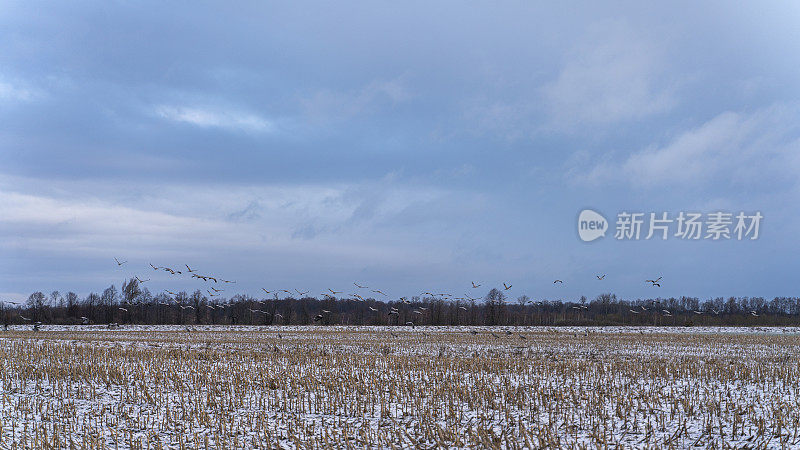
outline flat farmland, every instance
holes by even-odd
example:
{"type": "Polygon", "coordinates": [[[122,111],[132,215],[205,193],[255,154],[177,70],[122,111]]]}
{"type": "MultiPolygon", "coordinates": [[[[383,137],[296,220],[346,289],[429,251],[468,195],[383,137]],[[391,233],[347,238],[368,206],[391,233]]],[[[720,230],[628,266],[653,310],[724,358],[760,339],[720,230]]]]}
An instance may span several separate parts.
{"type": "Polygon", "coordinates": [[[793,328],[691,328],[317,327],[202,327],[134,326],[111,330],[98,326],[43,326],[39,332],[18,326],[0,334],[0,448],[347,448],[578,448],[797,447],[800,443],[800,330],[793,328]]]}

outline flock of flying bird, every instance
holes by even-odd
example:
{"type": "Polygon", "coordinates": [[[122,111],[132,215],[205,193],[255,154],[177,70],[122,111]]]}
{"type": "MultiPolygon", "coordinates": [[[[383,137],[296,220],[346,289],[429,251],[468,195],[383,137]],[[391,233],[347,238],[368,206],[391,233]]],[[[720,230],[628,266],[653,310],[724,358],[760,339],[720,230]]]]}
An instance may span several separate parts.
{"type": "MultiPolygon", "coordinates": [[[[211,281],[217,285],[235,283],[235,281],[226,280],[214,275],[201,275],[185,263],[186,270],[178,270],[168,267],[160,267],[149,263],[150,267],[156,271],[162,270],[173,275],[179,275],[190,274],[192,278],[207,282],[211,281]]],[[[632,314],[639,314],[646,311],[657,311],[670,318],[673,314],[667,309],[661,309],[659,300],[650,300],[649,308],[642,305],[640,310],[629,309],[632,314]]],[[[465,294],[463,297],[456,297],[448,293],[434,293],[425,291],[421,295],[436,298],[468,301],[478,301],[478,299],[465,294]]],[[[292,291],[285,289],[276,290],[272,291],[262,288],[265,293],[274,295],[275,300],[279,298],[280,293],[295,295],[292,291]]],[[[205,290],[211,298],[220,296],[224,289],[218,289],[214,285],[205,290]]],[[[329,293],[324,291],[320,296],[334,300],[336,296],[345,292],[328,289],[329,293]]],[[[354,282],[357,289],[369,289],[373,293],[388,297],[386,293],[378,289],[372,289],[354,282]]],[[[322,309],[321,313],[312,318],[314,322],[321,322],[331,311],[322,309]]],[[[644,281],[655,287],[661,287],[662,276],[644,281]]],[[[185,305],[170,296],[170,300],[183,310],[196,308],[191,305],[185,305]]],[[[211,309],[224,308],[230,306],[225,303],[208,303],[204,305],[211,309]]],[[[272,314],[283,319],[282,314],[247,308],[252,313],[272,314]]],[[[400,311],[391,305],[387,316],[394,316],[399,319],[400,311]]],[[[429,308],[418,305],[411,313],[422,315],[429,308]]],[[[528,303],[538,305],[544,304],[543,302],[524,299],[520,301],[523,306],[528,303]]],[[[357,293],[350,293],[350,298],[366,301],[367,299],[357,293]]],[[[578,310],[588,310],[588,305],[582,304],[571,307],[578,310]]],[[[129,261],[121,261],[115,257],[114,260],[120,268],[129,261]]],[[[509,291],[513,285],[503,282],[503,291],[509,291]]],[[[310,292],[295,289],[296,293],[302,297],[310,292]]],[[[400,297],[401,304],[411,304],[407,297],[400,297]]],[[[142,279],[136,276],[134,277],[141,285],[151,279],[142,279]]],[[[483,286],[473,281],[471,283],[473,290],[483,286]]],[[[555,279],[552,284],[564,284],[563,280],[555,279]]],[[[597,280],[605,280],[606,274],[596,276],[597,280]]],[[[378,309],[368,305],[369,310],[378,313],[378,309]]],[[[81,316],[82,323],[87,324],[89,319],[81,316]]],[[[752,316],[758,317],[757,311],[749,311],[752,316]]],[[[170,295],[177,297],[177,293],[165,290],[170,295]]],[[[704,311],[694,310],[694,314],[704,314],[704,311]]],[[[465,306],[457,306],[460,310],[468,311],[465,306]]],[[[119,307],[119,311],[128,312],[127,308],[119,307]]],[[[409,321],[405,324],[414,327],[413,321],[409,321]]],[[[36,322],[33,329],[37,329],[41,322],[36,322]]],[[[720,311],[710,310],[713,314],[718,315],[720,311]]],[[[20,315],[23,320],[28,321],[32,320],[20,315]]],[[[158,304],[169,305],[169,303],[161,301],[158,304]]],[[[18,302],[8,302],[17,305],[21,304],[18,302]]]]}
{"type": "MultiPolygon", "coordinates": [[[[215,283],[236,283],[233,281],[225,280],[215,276],[199,274],[187,264],[184,264],[187,273],[191,274],[191,277],[205,281],[211,281],[215,283]]],[[[435,293],[426,291],[420,295],[436,298],[469,301],[478,301],[478,299],[465,294],[463,297],[456,297],[448,293],[435,293]]],[[[294,289],[294,293],[288,289],[270,290],[261,288],[267,294],[272,294],[277,301],[280,294],[284,293],[290,296],[296,293],[302,297],[311,292],[294,289]]],[[[159,267],[149,263],[150,267],[154,270],[163,270],[173,275],[183,275],[184,271],[166,267],[159,267]]],[[[345,291],[337,291],[329,288],[328,291],[320,294],[323,298],[334,299],[345,291]]],[[[354,282],[354,286],[359,289],[368,289],[373,293],[388,297],[386,293],[378,289],[371,289],[367,286],[354,282]]],[[[324,321],[326,315],[332,312],[324,309],[313,318],[314,323],[324,321]]],[[[210,290],[206,290],[210,297],[218,297],[223,290],[212,286],[210,290]]],[[[248,308],[251,313],[272,314],[276,317],[284,318],[281,314],[256,309],[248,308]]],[[[388,317],[394,316],[399,318],[400,312],[397,307],[390,306],[388,317]]],[[[422,315],[429,308],[418,305],[411,313],[422,315]]],[[[660,287],[661,275],[657,279],[645,280],[656,287],[660,287]]],[[[365,297],[357,293],[349,293],[350,298],[366,301],[365,297]]],[[[206,304],[210,309],[223,308],[230,305],[218,302],[216,307],[211,304],[206,304]]],[[[542,302],[522,299],[520,304],[524,305],[528,303],[538,305],[544,304],[542,302]]],[[[171,300],[183,309],[195,308],[190,305],[183,305],[172,297],[171,300]]],[[[503,291],[509,291],[513,285],[503,282],[503,291]]],[[[401,304],[411,304],[407,297],[399,297],[401,304]]],[[[113,258],[119,267],[128,262],[113,258]]],[[[483,285],[472,281],[471,285],[474,290],[483,285]]],[[[589,309],[586,305],[573,306],[574,309],[589,309]]],[[[596,275],[597,280],[605,280],[606,274],[596,275]]],[[[141,284],[151,280],[143,280],[136,275],[135,279],[141,284]]],[[[564,284],[563,280],[557,278],[552,284],[564,284]]],[[[378,309],[368,305],[370,311],[378,313],[378,309]]],[[[165,292],[173,296],[178,296],[175,292],[165,290],[165,292]]],[[[416,326],[412,321],[408,321],[405,325],[416,326]]],[[[458,306],[462,311],[467,311],[466,306],[458,306]]],[[[127,312],[127,308],[119,307],[120,310],[127,312]]],[[[636,315],[642,311],[631,310],[636,315]]],[[[666,315],[672,315],[665,308],[666,315]]],[[[266,300],[260,300],[263,304],[266,300]]],[[[160,304],[169,304],[164,302],[160,304]]],[[[656,305],[660,302],[656,301],[656,305]]]]}

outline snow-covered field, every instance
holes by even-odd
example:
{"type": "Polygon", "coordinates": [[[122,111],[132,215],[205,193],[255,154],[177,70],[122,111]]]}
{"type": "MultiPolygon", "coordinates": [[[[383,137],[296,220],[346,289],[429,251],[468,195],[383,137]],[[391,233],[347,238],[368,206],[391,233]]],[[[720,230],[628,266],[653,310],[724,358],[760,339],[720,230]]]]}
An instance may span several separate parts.
{"type": "Polygon", "coordinates": [[[628,447],[800,447],[800,328],[610,328],[402,327],[224,327],[126,326],[112,330],[98,326],[44,326],[37,332],[17,326],[0,334],[0,448],[259,448],[354,447],[585,448],[601,446],[628,447]]]}

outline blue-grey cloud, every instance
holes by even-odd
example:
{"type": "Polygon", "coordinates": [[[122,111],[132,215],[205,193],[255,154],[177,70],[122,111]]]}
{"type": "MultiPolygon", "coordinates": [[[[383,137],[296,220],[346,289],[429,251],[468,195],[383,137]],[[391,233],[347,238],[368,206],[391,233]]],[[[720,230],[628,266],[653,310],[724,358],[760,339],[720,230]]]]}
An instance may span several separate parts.
{"type": "MultiPolygon", "coordinates": [[[[66,5],[13,1],[0,9],[0,248],[0,295],[25,295],[34,289],[97,290],[130,274],[108,264],[118,254],[131,259],[131,271],[156,258],[172,265],[187,262],[240,277],[239,289],[256,294],[263,283],[323,288],[358,277],[402,295],[429,288],[460,290],[472,279],[490,284],[506,281],[533,298],[591,296],[610,290],[628,297],[659,295],[794,295],[797,214],[792,207],[800,199],[797,114],[800,97],[798,7],[785,3],[733,7],[725,2],[652,5],[632,2],[560,4],[427,2],[353,4],[244,2],[233,5],[90,2],[66,5]],[[587,206],[614,216],[618,211],[761,210],[765,216],[763,238],[753,243],[616,242],[608,238],[587,246],[576,238],[574,215],[587,206]],[[637,283],[641,274],[664,273],[669,282],[657,294],[637,283]],[[597,284],[593,272],[609,272],[608,284],[597,284]],[[564,287],[552,287],[552,278],[570,279],[564,287]]],[[[154,289],[177,287],[166,277],[154,280],[154,289]]]]}

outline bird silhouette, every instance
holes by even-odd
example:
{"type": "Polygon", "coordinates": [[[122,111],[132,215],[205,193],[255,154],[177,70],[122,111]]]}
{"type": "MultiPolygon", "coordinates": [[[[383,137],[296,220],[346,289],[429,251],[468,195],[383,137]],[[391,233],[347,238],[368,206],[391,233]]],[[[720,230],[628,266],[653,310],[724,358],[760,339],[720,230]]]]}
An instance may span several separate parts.
{"type": "Polygon", "coordinates": [[[185,266],[186,267],[188,272],[191,273],[195,271],[193,270],[192,270],[186,263],[185,266]]]}
{"type": "Polygon", "coordinates": [[[559,279],[558,279],[553,282],[554,284],[557,283],[562,283],[563,285],[563,281],[559,279]]]}
{"type": "Polygon", "coordinates": [[[603,276],[597,275],[596,276],[598,280],[602,280],[604,279],[606,275],[605,274],[601,275],[603,276]]]}
{"type": "Polygon", "coordinates": [[[124,261],[120,262],[116,257],[114,259],[118,266],[122,266],[124,264],[128,262],[129,261],[124,261]]]}
{"type": "Polygon", "coordinates": [[[504,290],[508,290],[511,289],[512,285],[508,285],[505,283],[503,283],[504,289],[504,290]]]}
{"type": "Polygon", "coordinates": [[[369,288],[366,286],[362,286],[354,282],[353,284],[357,287],[360,288],[364,289],[365,288],[369,288]]]}
{"type": "Polygon", "coordinates": [[[477,288],[481,286],[481,284],[476,284],[475,282],[471,282],[472,286],[472,288],[477,288]]]}

